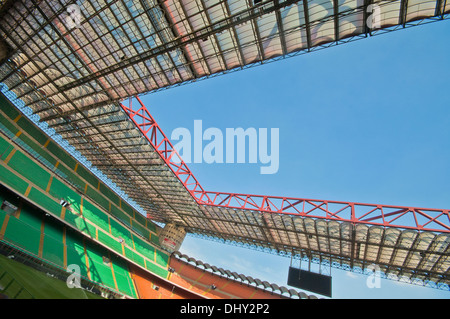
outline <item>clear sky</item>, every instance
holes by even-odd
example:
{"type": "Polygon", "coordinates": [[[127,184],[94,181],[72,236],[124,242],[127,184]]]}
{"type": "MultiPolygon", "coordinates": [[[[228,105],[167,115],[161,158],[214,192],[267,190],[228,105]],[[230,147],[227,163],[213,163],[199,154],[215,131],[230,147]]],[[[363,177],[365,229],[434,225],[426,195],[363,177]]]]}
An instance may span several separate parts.
{"type": "MultiPolygon", "coordinates": [[[[226,128],[279,128],[280,137],[279,171],[272,175],[260,175],[259,170],[260,164],[188,164],[191,170],[206,190],[241,193],[361,202],[446,209],[450,208],[450,111],[448,99],[450,64],[450,22],[443,21],[390,33],[342,45],[281,61],[144,96],[143,101],[169,138],[174,129],[183,127],[193,131],[194,120],[202,120],[203,128],[215,127],[225,132],[226,128]]],[[[205,262],[286,286],[290,259],[187,236],[181,251],[205,262]]],[[[367,276],[333,269],[333,298],[450,298],[450,292],[384,280],[380,288],[369,289],[366,284],[367,276]]]]}

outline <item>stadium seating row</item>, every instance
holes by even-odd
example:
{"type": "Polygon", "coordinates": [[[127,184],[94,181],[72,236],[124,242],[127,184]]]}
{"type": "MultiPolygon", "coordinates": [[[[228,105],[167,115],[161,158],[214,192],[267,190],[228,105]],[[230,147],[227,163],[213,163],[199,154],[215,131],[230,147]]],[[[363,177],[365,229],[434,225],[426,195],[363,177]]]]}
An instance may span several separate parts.
{"type": "Polygon", "coordinates": [[[18,208],[13,214],[0,207],[0,240],[46,262],[55,267],[62,269],[79,269],[81,275],[84,279],[98,283],[133,298],[137,296],[135,288],[126,261],[109,252],[109,250],[87,239],[78,232],[67,226],[23,200],[5,188],[0,187],[0,203],[6,202],[18,208]]]}
{"type": "Polygon", "coordinates": [[[11,209],[2,205],[0,209],[0,240],[61,269],[67,269],[71,265],[79,266],[82,277],[133,298],[287,298],[279,294],[274,294],[254,286],[244,285],[233,279],[217,276],[197,267],[187,266],[160,249],[158,235],[161,229],[136,211],[57,144],[51,140],[6,100],[0,95],[0,204],[7,202],[16,209],[11,214],[11,209]]]}
{"type": "Polygon", "coordinates": [[[286,287],[264,281],[241,274],[213,266],[191,257],[177,251],[172,254],[170,262],[170,267],[175,270],[174,275],[169,276],[170,280],[182,286],[189,287],[194,291],[203,291],[202,294],[211,298],[240,298],[249,299],[288,298],[311,299],[318,299],[313,295],[308,295],[303,292],[299,292],[294,289],[287,289],[286,287]]]}
{"type": "Polygon", "coordinates": [[[246,283],[240,282],[232,278],[229,278],[215,274],[190,264],[182,260],[176,256],[171,258],[170,265],[175,271],[169,278],[173,282],[181,286],[187,287],[191,290],[212,299],[285,299],[289,297],[259,288],[246,283]]]}
{"type": "Polygon", "coordinates": [[[92,173],[69,154],[24,116],[2,95],[0,95],[0,128],[4,131],[9,132],[15,138],[17,142],[42,163],[48,167],[56,173],[82,193],[93,200],[105,210],[129,226],[136,232],[158,244],[159,242],[157,234],[160,230],[158,226],[136,211],[109,188],[92,173]]]}
{"type": "Polygon", "coordinates": [[[37,205],[90,236],[108,245],[118,253],[124,254],[124,247],[136,252],[132,255],[135,261],[164,277],[167,273],[168,254],[159,249],[121,223],[104,212],[93,202],[64,183],[60,178],[48,171],[37,162],[32,159],[23,151],[17,148],[7,141],[4,136],[0,136],[0,150],[1,158],[0,173],[1,181],[37,205]],[[66,207],[61,204],[61,199],[71,205],[66,207]]]}
{"type": "MultiPolygon", "coordinates": [[[[117,254],[127,258],[142,267],[164,278],[168,276],[167,266],[170,256],[158,248],[159,241],[157,235],[159,228],[133,209],[64,151],[48,138],[15,109],[0,97],[0,128],[3,133],[0,137],[0,175],[1,183],[37,206],[111,249],[117,254]],[[73,183],[68,184],[67,180],[73,183]]],[[[95,254],[91,248],[79,242],[80,238],[71,242],[66,232],[66,245],[62,240],[60,231],[58,239],[44,235],[45,249],[40,250],[42,231],[41,222],[34,221],[31,225],[14,218],[8,218],[3,238],[12,242],[45,260],[66,268],[68,262],[78,259],[82,251],[86,251],[84,274],[113,288],[123,288],[111,279],[124,283],[119,267],[119,274],[99,276],[87,269],[105,268],[99,262],[99,254],[95,254]],[[61,256],[61,251],[65,251],[66,264],[61,256]]],[[[129,287],[124,293],[131,293],[129,287]]],[[[43,229],[51,229],[50,225],[43,229]]]]}

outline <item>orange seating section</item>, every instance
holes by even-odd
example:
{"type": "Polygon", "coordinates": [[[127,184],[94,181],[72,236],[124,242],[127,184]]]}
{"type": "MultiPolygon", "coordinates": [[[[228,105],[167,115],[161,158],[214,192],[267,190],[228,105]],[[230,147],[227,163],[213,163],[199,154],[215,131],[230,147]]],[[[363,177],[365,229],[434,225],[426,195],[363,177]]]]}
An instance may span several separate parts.
{"type": "Polygon", "coordinates": [[[140,268],[130,264],[130,269],[133,280],[140,299],[197,299],[201,297],[182,287],[173,284],[166,280],[161,279],[140,268]]]}
{"type": "Polygon", "coordinates": [[[187,288],[192,291],[196,292],[208,298],[217,299],[234,299],[238,298],[247,299],[273,299],[288,298],[277,294],[273,294],[270,292],[260,288],[214,274],[172,257],[169,264],[176,272],[170,275],[169,279],[174,283],[187,288]],[[212,289],[214,284],[215,289],[212,289]]]}

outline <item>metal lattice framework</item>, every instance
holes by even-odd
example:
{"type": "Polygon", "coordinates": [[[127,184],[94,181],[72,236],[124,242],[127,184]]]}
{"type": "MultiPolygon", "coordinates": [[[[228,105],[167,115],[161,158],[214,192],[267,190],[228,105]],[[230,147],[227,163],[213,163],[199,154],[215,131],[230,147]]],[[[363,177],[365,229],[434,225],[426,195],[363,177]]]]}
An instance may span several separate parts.
{"type": "MultiPolygon", "coordinates": [[[[7,1],[1,13],[0,34],[14,50],[10,60],[27,75],[38,93],[39,99],[23,92],[18,95],[46,121],[75,113],[72,103],[77,103],[81,109],[94,108],[143,93],[151,92],[261,64],[284,57],[309,52],[373,35],[446,18],[450,9],[446,0],[401,0],[393,1],[349,0],[339,3],[328,0],[298,1],[293,0],[277,1],[262,1],[255,5],[252,0],[138,1],[131,2],[115,1],[21,1],[7,1]],[[380,15],[374,24],[377,28],[370,29],[367,22],[376,13],[380,15]],[[76,3],[78,9],[74,12],[67,9],[76,3]],[[72,16],[79,17],[75,26],[71,20],[72,16]],[[41,67],[46,72],[36,72],[41,67]]],[[[1,78],[5,80],[14,75],[10,73],[1,78]]]]}
{"type": "Polygon", "coordinates": [[[133,107],[132,99],[129,100],[129,105],[120,102],[121,107],[174,174],[199,205],[203,205],[241,210],[248,210],[310,218],[331,220],[356,224],[362,224],[423,231],[450,233],[450,214],[448,210],[396,206],[311,199],[292,198],[272,196],[226,193],[205,191],[159,126],[139,97],[136,97],[137,107],[133,107]]]}
{"type": "Polygon", "coordinates": [[[211,192],[204,189],[174,149],[172,145],[140,99],[123,100],[145,93],[153,92],[297,55],[404,28],[447,18],[450,11],[450,4],[445,0],[348,0],[341,2],[326,0],[281,0],[261,1],[243,0],[77,1],[44,0],[40,1],[19,0],[2,2],[0,9],[1,48],[7,47],[8,58],[0,62],[0,80],[37,115],[115,183],[156,221],[165,222],[171,221],[184,226],[192,233],[270,250],[328,262],[343,268],[365,268],[372,263],[379,264],[386,273],[405,276],[415,281],[449,285],[449,269],[450,223],[449,210],[429,209],[294,198],[211,192]],[[379,13],[376,27],[369,28],[374,12],[379,13]]]}
{"type": "MultiPolygon", "coordinates": [[[[241,242],[247,247],[258,247],[266,251],[271,251],[330,264],[345,269],[367,269],[368,265],[376,264],[390,277],[394,276],[412,282],[448,289],[450,233],[450,215],[449,210],[432,209],[322,200],[226,193],[205,191],[188,168],[140,99],[136,97],[134,108],[131,98],[128,105],[121,104],[122,108],[171,170],[198,204],[199,209],[192,211],[178,211],[184,224],[191,232],[201,236],[222,238],[225,242],[241,242]]],[[[150,213],[148,218],[155,218],[150,213]]]]}

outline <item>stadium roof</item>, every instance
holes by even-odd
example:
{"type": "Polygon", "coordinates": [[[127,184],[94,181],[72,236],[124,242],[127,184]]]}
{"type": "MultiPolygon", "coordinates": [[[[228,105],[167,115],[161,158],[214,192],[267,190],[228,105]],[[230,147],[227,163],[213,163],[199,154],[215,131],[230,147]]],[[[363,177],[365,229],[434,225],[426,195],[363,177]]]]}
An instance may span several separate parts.
{"type": "Polygon", "coordinates": [[[366,267],[373,263],[380,264],[388,274],[403,275],[410,279],[449,284],[450,219],[448,210],[432,210],[413,208],[208,192],[204,190],[184,163],[175,161],[178,157],[167,138],[138,98],[126,104],[125,99],[295,55],[401,28],[446,18],[450,5],[445,1],[342,1],[260,1],[256,3],[250,0],[114,1],[5,1],[0,9],[1,48],[9,54],[0,67],[0,80],[37,115],[113,181],[155,221],[172,222],[185,226],[189,232],[240,243],[268,251],[276,251],[331,263],[341,268],[366,267]],[[376,29],[369,29],[367,22],[375,12],[380,13],[376,29]]]}
{"type": "Polygon", "coordinates": [[[120,101],[124,98],[198,80],[207,77],[245,68],[281,57],[302,53],[366,37],[374,34],[444,18],[450,9],[450,4],[442,0],[365,1],[349,0],[339,2],[327,0],[301,1],[296,0],[274,1],[235,0],[155,1],[22,1],[7,1],[0,15],[2,19],[0,32],[12,49],[13,54],[11,58],[21,70],[26,73],[45,97],[46,103],[41,102],[35,97],[28,97],[27,102],[45,120],[61,114],[73,114],[73,101],[81,108],[88,108],[120,101]]]}

